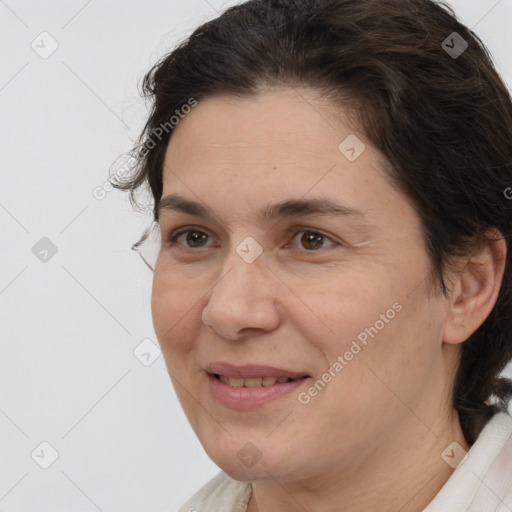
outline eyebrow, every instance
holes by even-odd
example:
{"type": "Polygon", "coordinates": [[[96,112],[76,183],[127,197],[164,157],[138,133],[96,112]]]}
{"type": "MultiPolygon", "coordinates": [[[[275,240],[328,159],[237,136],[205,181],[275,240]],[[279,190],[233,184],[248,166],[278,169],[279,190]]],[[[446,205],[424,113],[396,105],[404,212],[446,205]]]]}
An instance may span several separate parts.
{"type": "MultiPolygon", "coordinates": [[[[270,221],[290,217],[324,215],[354,217],[364,221],[366,218],[363,212],[357,209],[340,204],[328,198],[322,197],[309,199],[289,199],[275,203],[270,203],[259,212],[259,219],[266,221],[270,221]]],[[[197,202],[176,194],[171,194],[162,198],[158,203],[156,208],[157,216],[166,211],[176,211],[203,218],[214,219],[218,219],[218,217],[211,208],[201,203],[197,202]]]]}

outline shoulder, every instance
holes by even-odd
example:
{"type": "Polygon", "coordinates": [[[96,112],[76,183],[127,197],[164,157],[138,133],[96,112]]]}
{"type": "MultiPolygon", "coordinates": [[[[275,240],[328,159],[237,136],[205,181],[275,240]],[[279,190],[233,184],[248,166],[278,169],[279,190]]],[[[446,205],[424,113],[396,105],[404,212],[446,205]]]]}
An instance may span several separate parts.
{"type": "Polygon", "coordinates": [[[252,490],[251,484],[239,482],[231,478],[225,472],[220,472],[197,492],[180,508],[178,512],[245,512],[252,490]]]}

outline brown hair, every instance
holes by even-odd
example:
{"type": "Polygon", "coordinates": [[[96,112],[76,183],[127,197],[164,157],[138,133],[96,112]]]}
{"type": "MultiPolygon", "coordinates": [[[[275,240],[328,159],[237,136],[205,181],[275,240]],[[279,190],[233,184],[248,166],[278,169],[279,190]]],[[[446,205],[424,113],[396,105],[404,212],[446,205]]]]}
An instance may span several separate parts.
{"type": "MultiPolygon", "coordinates": [[[[512,185],[512,104],[509,92],[493,66],[490,55],[481,40],[457,19],[449,7],[430,0],[251,0],[226,10],[221,16],[197,28],[190,37],[158,62],[143,79],[143,92],[152,102],[152,111],[131,155],[137,163],[130,176],[113,177],[113,185],[129,192],[133,206],[138,206],[134,194],[141,185],[148,185],[155,203],[154,218],[158,220],[156,206],[162,195],[162,173],[165,151],[174,126],[169,118],[183,112],[183,106],[215,94],[246,96],[255,95],[261,87],[284,86],[314,87],[336,103],[355,109],[368,140],[390,161],[389,178],[412,200],[422,221],[424,240],[440,291],[448,293],[443,274],[451,257],[465,253],[490,228],[497,228],[509,244],[512,225],[512,203],[503,191],[512,185]]],[[[503,409],[512,395],[512,381],[497,377],[512,356],[512,251],[507,251],[506,269],[496,305],[481,327],[463,344],[452,398],[466,439],[472,445],[490,416],[503,409]]]]}

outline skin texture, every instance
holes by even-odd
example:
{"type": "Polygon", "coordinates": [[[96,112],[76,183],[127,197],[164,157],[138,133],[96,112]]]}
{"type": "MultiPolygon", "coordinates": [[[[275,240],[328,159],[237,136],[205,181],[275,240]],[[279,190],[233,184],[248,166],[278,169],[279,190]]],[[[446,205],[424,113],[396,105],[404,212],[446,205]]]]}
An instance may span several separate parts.
{"type": "Polygon", "coordinates": [[[419,511],[430,502],[454,471],[440,456],[454,440],[468,450],[450,394],[462,342],[483,322],[495,303],[503,270],[505,242],[485,245],[451,271],[449,299],[432,287],[430,262],[423,243],[420,220],[410,201],[386,180],[383,156],[369,144],[364,134],[337,110],[337,117],[314,90],[279,88],[241,99],[221,96],[204,99],[175,129],[165,155],[163,196],[175,193],[208,206],[216,213],[212,220],[164,209],[160,216],[163,244],[154,273],[152,308],[155,330],[178,396],[191,425],[211,459],[235,479],[254,484],[248,511],[419,511]],[[223,406],[212,397],[204,366],[219,361],[240,365],[261,364],[296,370],[312,376],[297,390],[252,411],[238,411],[223,406]],[[365,218],[329,215],[289,218],[264,222],[257,213],[269,203],[294,198],[310,199],[323,196],[363,212],[365,218]],[[299,402],[297,393],[305,391],[345,353],[359,333],[372,326],[397,302],[402,308],[307,405],[299,402]],[[349,161],[337,147],[349,134],[355,134],[367,147],[355,161],[349,161]],[[177,228],[189,227],[209,235],[200,247],[187,245],[186,234],[170,245],[166,242],[177,228]],[[249,264],[234,250],[249,235],[263,248],[263,254],[249,264]],[[236,455],[249,442],[262,457],[249,468],[236,455]],[[311,250],[302,236],[306,228],[325,234],[319,249],[311,250]]]}

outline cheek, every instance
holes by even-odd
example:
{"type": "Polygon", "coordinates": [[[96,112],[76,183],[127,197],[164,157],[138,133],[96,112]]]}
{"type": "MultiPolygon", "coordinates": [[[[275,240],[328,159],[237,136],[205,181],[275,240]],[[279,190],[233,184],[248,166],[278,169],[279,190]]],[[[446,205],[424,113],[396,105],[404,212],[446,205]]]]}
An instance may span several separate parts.
{"type": "Polygon", "coordinates": [[[368,371],[369,366],[391,373],[399,366],[417,364],[419,353],[429,357],[427,352],[435,350],[441,327],[435,302],[430,301],[425,283],[417,287],[419,279],[413,276],[422,276],[423,266],[418,260],[415,265],[409,265],[407,273],[402,266],[395,262],[348,272],[334,272],[326,279],[294,290],[302,302],[298,300],[288,302],[289,314],[305,339],[315,348],[324,366],[317,368],[318,373],[327,370],[338,361],[338,355],[346,360],[344,368],[354,376],[358,372],[368,371]]]}
{"type": "Polygon", "coordinates": [[[181,284],[176,284],[160,281],[156,273],[152,288],[151,307],[154,330],[166,358],[171,352],[176,355],[190,350],[196,336],[195,330],[200,323],[199,301],[202,295],[197,289],[188,289],[181,284]]]}
{"type": "Polygon", "coordinates": [[[326,367],[321,370],[326,371],[338,362],[334,372],[336,376],[324,394],[324,398],[333,410],[340,410],[340,414],[358,417],[365,414],[364,410],[393,411],[401,407],[397,394],[404,403],[414,404],[428,386],[432,377],[438,356],[441,339],[442,322],[436,303],[430,301],[426,290],[422,288],[410,295],[395,291],[366,298],[361,295],[351,302],[349,297],[338,298],[337,308],[332,308],[330,324],[337,336],[311,338],[323,353],[326,367]]]}
{"type": "Polygon", "coordinates": [[[349,349],[352,341],[358,338],[363,341],[369,336],[367,330],[373,332],[376,322],[378,331],[384,330],[395,318],[400,307],[396,302],[399,294],[391,283],[380,282],[379,289],[374,285],[377,281],[368,270],[364,275],[357,272],[338,274],[334,272],[326,279],[295,289],[298,300],[291,300],[287,303],[293,310],[290,314],[306,338],[319,347],[324,354],[329,354],[331,358],[349,349]]]}

